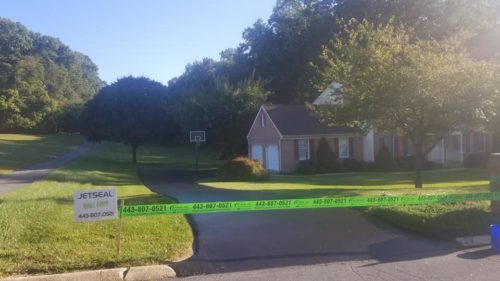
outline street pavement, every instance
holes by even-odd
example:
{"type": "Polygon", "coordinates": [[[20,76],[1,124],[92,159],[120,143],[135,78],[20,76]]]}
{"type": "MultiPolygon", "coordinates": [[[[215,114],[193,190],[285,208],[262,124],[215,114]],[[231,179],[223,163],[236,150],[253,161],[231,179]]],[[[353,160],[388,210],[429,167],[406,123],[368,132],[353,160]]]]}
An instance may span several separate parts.
{"type": "Polygon", "coordinates": [[[185,281],[266,281],[273,280],[277,281],[304,280],[327,281],[325,280],[346,281],[406,281],[439,280],[446,281],[450,280],[471,281],[493,281],[500,280],[500,255],[494,255],[488,246],[482,248],[472,249],[451,253],[444,251],[435,252],[433,257],[422,258],[418,255],[414,256],[408,255],[405,260],[398,260],[381,262],[376,260],[349,261],[303,266],[296,266],[237,272],[221,274],[215,274],[195,276],[179,279],[185,281]]]}
{"type": "Polygon", "coordinates": [[[0,177],[0,195],[20,188],[44,177],[53,171],[53,170],[63,166],[80,157],[88,153],[92,149],[93,145],[89,142],[85,142],[77,148],[67,153],[52,160],[36,164],[24,169],[12,173],[2,177],[0,177]]]}
{"type": "MultiPolygon", "coordinates": [[[[461,248],[456,243],[417,236],[395,228],[366,216],[355,209],[345,208],[343,209],[312,209],[203,214],[189,216],[196,235],[193,256],[183,261],[171,264],[178,276],[209,275],[200,277],[195,277],[191,280],[255,280],[292,280],[332,280],[335,271],[344,272],[334,279],[338,280],[405,280],[397,277],[398,268],[408,266],[407,275],[414,274],[411,265],[417,261],[425,264],[425,260],[435,258],[444,263],[447,257],[453,257],[461,248]],[[396,277],[389,279],[385,275],[376,273],[381,265],[387,265],[391,267],[396,277]],[[314,278],[306,277],[312,272],[317,272],[314,278]],[[258,279],[257,275],[269,277],[258,279]],[[383,277],[372,279],[377,274],[383,277]],[[229,273],[220,276],[216,273],[229,273]]],[[[199,202],[244,200],[277,199],[275,194],[266,192],[223,190],[201,186],[189,181],[189,175],[180,172],[149,169],[140,171],[141,180],[153,191],[176,198],[180,202],[199,202]]],[[[439,261],[428,266],[438,270],[439,261]]],[[[420,280],[438,280],[425,278],[420,280]]]]}

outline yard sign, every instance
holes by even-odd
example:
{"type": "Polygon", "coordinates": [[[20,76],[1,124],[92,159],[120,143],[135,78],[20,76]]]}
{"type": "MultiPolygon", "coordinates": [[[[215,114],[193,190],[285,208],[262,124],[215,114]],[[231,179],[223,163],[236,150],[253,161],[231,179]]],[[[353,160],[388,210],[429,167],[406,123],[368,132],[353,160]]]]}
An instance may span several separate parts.
{"type": "Polygon", "coordinates": [[[74,192],[74,221],[79,222],[94,221],[103,220],[116,219],[118,215],[117,200],[117,194],[116,189],[95,189],[91,190],[82,190],[74,192]]]}

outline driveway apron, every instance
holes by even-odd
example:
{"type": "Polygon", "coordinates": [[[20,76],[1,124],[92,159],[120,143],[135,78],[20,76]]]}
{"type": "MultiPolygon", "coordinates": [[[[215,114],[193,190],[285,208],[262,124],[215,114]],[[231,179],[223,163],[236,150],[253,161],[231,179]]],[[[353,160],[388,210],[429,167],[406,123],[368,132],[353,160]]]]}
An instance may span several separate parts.
{"type": "MultiPolygon", "coordinates": [[[[171,264],[179,276],[185,276],[299,265],[321,264],[330,262],[374,259],[380,262],[415,260],[456,251],[458,246],[454,243],[416,236],[375,220],[352,208],[334,209],[311,209],[202,214],[189,216],[195,233],[194,255],[186,260],[171,264]]],[[[278,199],[275,194],[266,192],[223,190],[201,186],[193,182],[194,177],[185,172],[169,171],[157,169],[140,170],[141,179],[153,191],[175,198],[181,203],[197,202],[278,199]]]]}

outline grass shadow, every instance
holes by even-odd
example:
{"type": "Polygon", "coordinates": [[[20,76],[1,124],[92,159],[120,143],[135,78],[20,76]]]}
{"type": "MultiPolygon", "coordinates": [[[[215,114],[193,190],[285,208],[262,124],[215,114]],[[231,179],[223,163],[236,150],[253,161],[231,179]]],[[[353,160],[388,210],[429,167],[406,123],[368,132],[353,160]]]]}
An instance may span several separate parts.
{"type": "Polygon", "coordinates": [[[459,203],[451,204],[424,205],[368,208],[368,213],[392,225],[426,236],[443,239],[487,234],[489,230],[489,226],[492,220],[492,216],[488,209],[481,205],[473,207],[459,203]]]}
{"type": "MultiPolygon", "coordinates": [[[[358,172],[360,173],[333,174],[329,174],[309,176],[279,175],[272,176],[270,180],[263,183],[289,183],[311,185],[325,185],[348,186],[358,185],[361,186],[388,186],[407,185],[412,186],[414,179],[414,172],[397,172],[393,173],[381,172],[358,172]]],[[[488,180],[488,175],[486,169],[460,169],[456,170],[438,170],[424,171],[423,176],[424,186],[427,184],[441,184],[467,182],[479,182],[488,180]]],[[[483,185],[483,183],[478,183],[478,185],[483,185]]]]}

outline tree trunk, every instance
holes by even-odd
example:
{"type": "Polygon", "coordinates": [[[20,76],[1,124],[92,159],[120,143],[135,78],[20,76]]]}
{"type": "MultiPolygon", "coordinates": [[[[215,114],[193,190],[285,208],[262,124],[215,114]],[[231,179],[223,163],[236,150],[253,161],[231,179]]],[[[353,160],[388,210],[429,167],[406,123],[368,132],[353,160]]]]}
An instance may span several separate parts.
{"type": "Polygon", "coordinates": [[[415,181],[415,188],[422,188],[423,184],[422,183],[422,169],[423,151],[422,144],[420,144],[415,146],[415,157],[414,161],[415,181]]]}
{"type": "Polygon", "coordinates": [[[131,143],[132,149],[132,160],[134,164],[137,163],[137,157],[136,157],[138,145],[133,143],[132,145],[131,143]]]}

